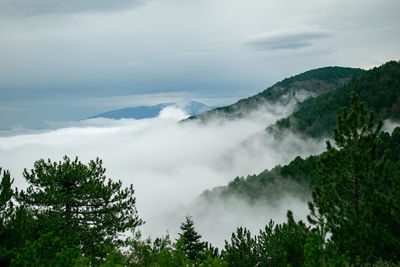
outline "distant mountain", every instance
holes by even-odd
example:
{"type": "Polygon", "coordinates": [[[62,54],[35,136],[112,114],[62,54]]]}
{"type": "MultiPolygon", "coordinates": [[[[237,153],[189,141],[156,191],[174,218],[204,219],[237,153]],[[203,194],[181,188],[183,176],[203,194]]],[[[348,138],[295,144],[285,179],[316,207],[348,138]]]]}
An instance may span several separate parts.
{"type": "Polygon", "coordinates": [[[204,112],[212,108],[202,103],[194,101],[188,101],[180,103],[162,103],[157,105],[151,106],[142,106],[132,107],[114,110],[99,114],[89,117],[89,119],[98,118],[104,118],[117,119],[128,118],[141,119],[157,117],[162,110],[167,107],[176,107],[181,109],[185,111],[189,115],[195,115],[199,113],[204,112]]]}
{"type": "Polygon", "coordinates": [[[261,106],[277,103],[287,104],[291,101],[301,102],[310,97],[314,97],[327,92],[334,90],[339,87],[360,76],[365,71],[357,68],[333,67],[325,67],[308,71],[293,77],[287,78],[277,83],[263,91],[255,95],[239,101],[231,105],[214,109],[191,117],[188,119],[195,119],[206,120],[210,117],[217,116],[215,117],[235,118],[242,117],[253,110],[255,110],[261,106]]]}

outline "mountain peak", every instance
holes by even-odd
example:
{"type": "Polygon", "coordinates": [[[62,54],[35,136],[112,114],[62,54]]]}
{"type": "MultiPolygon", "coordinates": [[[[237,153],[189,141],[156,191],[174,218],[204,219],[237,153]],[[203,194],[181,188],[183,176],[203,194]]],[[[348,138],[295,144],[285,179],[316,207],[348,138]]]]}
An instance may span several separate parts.
{"type": "Polygon", "coordinates": [[[195,115],[208,110],[212,108],[202,103],[196,101],[190,100],[182,100],[184,101],[173,103],[161,103],[156,105],[150,106],[138,106],[125,108],[121,109],[113,110],[99,114],[93,115],[87,119],[101,118],[118,119],[128,118],[139,119],[152,118],[157,117],[164,108],[172,106],[181,109],[190,116],[195,115]]]}

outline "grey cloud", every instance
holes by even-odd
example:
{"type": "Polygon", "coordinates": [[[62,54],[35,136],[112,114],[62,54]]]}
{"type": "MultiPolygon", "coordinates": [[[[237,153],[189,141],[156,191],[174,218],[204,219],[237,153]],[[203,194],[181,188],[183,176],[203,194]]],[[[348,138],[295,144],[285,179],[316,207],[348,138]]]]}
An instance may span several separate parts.
{"type": "Polygon", "coordinates": [[[290,49],[288,50],[298,49],[311,46],[315,40],[329,37],[330,33],[322,31],[308,31],[300,32],[292,31],[290,32],[286,32],[266,33],[255,36],[246,41],[245,44],[250,47],[256,50],[269,50],[290,49]]]}
{"type": "Polygon", "coordinates": [[[53,14],[62,14],[86,12],[104,12],[136,7],[144,4],[145,0],[87,0],[83,1],[79,0],[2,0],[0,3],[0,17],[23,17],[53,14]]]}

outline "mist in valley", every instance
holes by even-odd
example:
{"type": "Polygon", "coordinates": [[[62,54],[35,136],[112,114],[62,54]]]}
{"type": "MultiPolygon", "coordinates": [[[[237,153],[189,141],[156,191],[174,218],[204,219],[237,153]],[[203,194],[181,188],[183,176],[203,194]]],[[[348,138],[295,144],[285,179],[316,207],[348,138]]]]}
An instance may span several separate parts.
{"type": "Polygon", "coordinates": [[[85,163],[97,157],[102,159],[107,170],[106,176],[114,180],[122,180],[125,186],[134,185],[139,215],[146,223],[138,229],[145,236],[157,237],[169,233],[172,238],[176,238],[180,225],[188,214],[193,217],[197,231],[203,236],[203,240],[221,248],[238,226],[245,226],[255,234],[272,219],[278,223],[285,221],[287,209],[293,210],[296,219],[305,219],[307,212],[306,198],[295,192],[284,192],[280,200],[273,203],[259,202],[250,204],[243,199],[233,198],[210,202],[199,198],[204,190],[225,185],[236,177],[257,174],[266,169],[270,169],[279,164],[288,164],[294,157],[321,153],[325,148],[324,140],[306,140],[295,135],[287,133],[277,141],[265,131],[267,127],[293,111],[295,102],[286,106],[267,104],[240,119],[230,120],[211,118],[206,123],[195,120],[181,121],[188,117],[182,110],[172,107],[165,108],[157,118],[139,120],[129,119],[116,120],[98,119],[67,123],[61,128],[33,134],[28,132],[20,135],[0,137],[0,166],[10,171],[15,180],[14,186],[23,189],[26,185],[22,173],[24,168],[32,169],[34,161],[41,159],[59,161],[65,154],[72,158],[78,156],[81,161],[85,163]]]}

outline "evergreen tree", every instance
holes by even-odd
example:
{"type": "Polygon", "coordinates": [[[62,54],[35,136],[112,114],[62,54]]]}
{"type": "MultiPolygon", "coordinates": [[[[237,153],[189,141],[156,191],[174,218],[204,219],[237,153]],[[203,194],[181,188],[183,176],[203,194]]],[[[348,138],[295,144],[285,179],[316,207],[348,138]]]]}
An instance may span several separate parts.
{"type": "Polygon", "coordinates": [[[379,158],[377,154],[377,149],[379,140],[378,136],[381,132],[382,122],[376,123],[372,112],[368,112],[363,103],[359,103],[357,94],[353,93],[351,99],[351,112],[344,108],[342,114],[338,116],[338,124],[334,131],[334,139],[336,147],[327,142],[327,152],[320,158],[319,167],[322,185],[316,187],[313,193],[312,213],[319,212],[326,220],[326,226],[332,235],[331,239],[339,248],[342,253],[349,252],[352,259],[358,259],[364,262],[373,262],[380,257],[389,259],[400,255],[399,218],[394,214],[399,214],[398,197],[399,187],[395,177],[388,175],[387,161],[385,157],[379,158]]]}
{"type": "Polygon", "coordinates": [[[13,178],[12,180],[9,171],[4,171],[1,179],[0,188],[0,266],[9,266],[12,260],[19,251],[25,247],[27,241],[31,241],[38,238],[36,223],[32,216],[25,208],[14,205],[13,200],[17,192],[12,188],[13,178]]]}
{"type": "Polygon", "coordinates": [[[200,241],[201,235],[196,232],[194,227],[194,223],[192,217],[190,216],[186,216],[185,221],[185,222],[181,224],[180,228],[182,232],[183,233],[179,233],[180,239],[184,240],[183,241],[183,249],[186,255],[189,259],[193,260],[197,259],[201,255],[205,248],[205,243],[200,241]]]}
{"type": "Polygon", "coordinates": [[[35,162],[34,169],[29,172],[25,169],[24,176],[30,185],[26,190],[19,193],[18,199],[34,216],[41,230],[40,234],[52,233],[62,239],[68,247],[80,247],[85,255],[91,258],[92,263],[99,262],[106,254],[107,248],[122,242],[118,235],[143,223],[138,217],[135,205],[134,191],[132,185],[128,188],[122,189],[122,182],[107,181],[101,160],[91,161],[86,165],[76,159],[72,161],[65,155],[64,161],[59,163],[41,160],[35,162]]]}
{"type": "Polygon", "coordinates": [[[81,259],[80,252],[79,248],[69,248],[63,240],[59,237],[55,236],[51,233],[47,233],[39,237],[39,239],[34,241],[35,242],[26,241],[26,246],[20,251],[14,257],[11,262],[11,266],[60,266],[58,267],[67,266],[75,266],[79,259],[81,259]]]}
{"type": "Polygon", "coordinates": [[[245,228],[240,227],[236,229],[236,233],[232,233],[231,239],[231,243],[225,242],[225,248],[222,254],[223,260],[230,266],[240,267],[255,266],[259,264],[259,261],[257,251],[257,242],[256,237],[252,238],[251,236],[251,232],[245,228]]]}
{"type": "MultiPolygon", "coordinates": [[[[9,253],[10,243],[9,245],[10,237],[10,220],[14,211],[14,205],[13,207],[12,197],[14,196],[14,192],[11,186],[13,182],[8,171],[4,171],[1,178],[0,187],[0,265],[7,265],[9,262],[9,253]]],[[[0,175],[2,170],[0,167],[0,175]]]]}
{"type": "Polygon", "coordinates": [[[257,239],[257,250],[260,258],[261,266],[301,266],[304,260],[304,256],[303,249],[306,239],[309,234],[309,229],[302,221],[296,222],[294,219],[292,211],[287,211],[287,223],[279,224],[275,225],[272,219],[269,224],[265,226],[265,230],[261,231],[257,239]]]}
{"type": "MultiPolygon", "coordinates": [[[[2,177],[1,176],[0,189],[0,224],[1,230],[5,229],[10,219],[14,209],[14,204],[13,206],[12,198],[14,195],[14,191],[11,187],[12,183],[13,183],[13,179],[11,179],[9,171],[4,171],[2,177]]],[[[2,170],[0,167],[0,175],[2,170]]]]}

